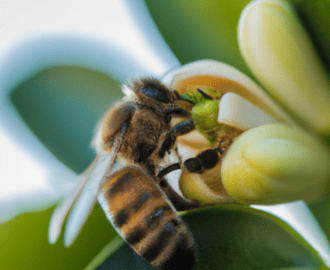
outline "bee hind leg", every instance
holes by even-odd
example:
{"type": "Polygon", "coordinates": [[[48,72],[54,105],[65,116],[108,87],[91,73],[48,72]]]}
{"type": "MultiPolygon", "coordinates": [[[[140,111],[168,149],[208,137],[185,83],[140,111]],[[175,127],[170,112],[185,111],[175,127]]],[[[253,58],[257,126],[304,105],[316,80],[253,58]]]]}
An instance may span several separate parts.
{"type": "Polygon", "coordinates": [[[173,171],[181,168],[179,163],[175,163],[165,168],[159,172],[157,176],[159,184],[159,185],[176,209],[178,211],[182,211],[189,210],[201,207],[201,203],[195,200],[188,200],[181,196],[169,185],[167,180],[163,177],[167,174],[173,171]]]}
{"type": "Polygon", "coordinates": [[[215,167],[220,161],[220,153],[218,149],[206,149],[196,156],[196,157],[188,159],[183,163],[185,169],[191,173],[203,173],[204,170],[209,170],[215,167]]]}

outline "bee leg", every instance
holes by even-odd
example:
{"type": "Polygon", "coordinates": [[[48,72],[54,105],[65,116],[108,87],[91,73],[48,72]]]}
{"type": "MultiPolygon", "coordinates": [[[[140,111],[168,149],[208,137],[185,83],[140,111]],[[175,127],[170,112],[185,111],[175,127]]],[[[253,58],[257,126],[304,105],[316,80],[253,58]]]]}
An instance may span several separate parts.
{"type": "Polygon", "coordinates": [[[157,177],[162,178],[169,173],[175,170],[180,169],[181,169],[181,167],[179,163],[175,163],[171,165],[170,165],[167,167],[161,170],[160,171],[157,176],[157,177]]]}
{"type": "Polygon", "coordinates": [[[165,111],[165,122],[166,124],[170,124],[172,118],[172,114],[173,115],[181,117],[191,117],[191,113],[188,111],[182,108],[178,108],[168,107],[165,111]]]}
{"type": "Polygon", "coordinates": [[[174,108],[170,107],[166,109],[166,111],[165,115],[168,117],[172,115],[181,116],[187,116],[187,117],[191,116],[191,113],[188,111],[182,108],[174,108]]]}
{"type": "Polygon", "coordinates": [[[209,170],[213,168],[218,164],[220,160],[219,151],[218,149],[207,149],[202,152],[194,158],[187,159],[183,164],[186,170],[190,172],[191,173],[201,173],[205,170],[209,170]]]}
{"type": "Polygon", "coordinates": [[[186,134],[190,132],[195,129],[195,127],[192,119],[190,119],[181,122],[174,126],[168,134],[167,134],[165,139],[159,151],[159,157],[162,158],[164,157],[166,152],[168,152],[172,149],[177,137],[178,136],[186,134]]]}
{"type": "Polygon", "coordinates": [[[198,208],[201,206],[200,202],[193,200],[188,200],[179,195],[168,183],[164,176],[169,173],[173,171],[181,168],[179,163],[175,163],[165,168],[159,172],[157,176],[159,183],[159,185],[165,193],[176,209],[176,210],[181,211],[189,210],[193,209],[198,208]]]}

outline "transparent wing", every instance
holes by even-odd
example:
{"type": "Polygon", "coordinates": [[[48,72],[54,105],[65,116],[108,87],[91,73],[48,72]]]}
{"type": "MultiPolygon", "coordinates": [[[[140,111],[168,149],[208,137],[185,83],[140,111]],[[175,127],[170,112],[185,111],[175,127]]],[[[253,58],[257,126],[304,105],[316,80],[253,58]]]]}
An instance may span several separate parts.
{"type": "Polygon", "coordinates": [[[58,239],[65,220],[70,210],[80,194],[88,179],[88,178],[83,175],[82,176],[78,181],[78,183],[74,190],[72,194],[57,207],[54,211],[52,215],[49,227],[48,236],[48,241],[52,244],[56,243],[58,239]]]}
{"type": "Polygon", "coordinates": [[[65,230],[64,237],[64,243],[67,247],[71,245],[76,238],[94,207],[100,188],[105,180],[105,176],[107,172],[111,173],[114,161],[114,154],[102,153],[91,175],[89,180],[82,191],[81,194],[72,208],[68,218],[65,230]]]}
{"type": "MultiPolygon", "coordinates": [[[[69,239],[71,239],[73,234],[74,227],[72,223],[76,223],[76,227],[80,229],[76,232],[75,236],[78,234],[84,222],[90,213],[94,206],[98,190],[106,170],[113,160],[113,155],[108,153],[100,153],[86,171],[82,175],[76,187],[70,196],[57,207],[53,213],[49,226],[48,239],[50,243],[55,243],[58,239],[65,221],[72,208],[73,213],[69,217],[68,225],[70,229],[70,234],[66,228],[66,234],[69,239]],[[73,218],[78,214],[78,209],[80,214],[85,216],[83,220],[79,217],[78,221],[80,225],[77,227],[78,223],[73,222],[73,218]],[[86,210],[82,211],[82,207],[86,207],[86,210]]],[[[70,241],[64,241],[71,244],[75,237],[70,241]]]]}
{"type": "Polygon", "coordinates": [[[127,122],[124,122],[121,127],[120,137],[116,141],[113,146],[113,151],[110,153],[106,151],[101,152],[96,158],[91,165],[83,175],[83,180],[75,190],[72,195],[55,210],[51,219],[49,230],[49,242],[54,243],[56,242],[60,234],[64,222],[71,209],[65,230],[64,239],[65,246],[70,246],[77,236],[91,212],[95,204],[99,192],[107,178],[107,175],[111,175],[112,169],[114,165],[120,148],[123,141],[125,131],[127,126],[127,122]]]}

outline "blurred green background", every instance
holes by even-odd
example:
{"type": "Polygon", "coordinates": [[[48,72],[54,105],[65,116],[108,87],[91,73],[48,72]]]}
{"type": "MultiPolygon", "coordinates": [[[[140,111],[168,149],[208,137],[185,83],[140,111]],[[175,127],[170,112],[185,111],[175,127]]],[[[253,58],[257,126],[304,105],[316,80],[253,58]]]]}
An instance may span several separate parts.
{"type": "MultiPolygon", "coordinates": [[[[78,67],[62,66],[56,66],[50,69],[45,70],[24,82],[11,92],[11,100],[24,120],[43,143],[56,157],[77,173],[82,172],[90,163],[95,155],[90,145],[95,127],[100,117],[112,102],[121,97],[120,86],[122,82],[118,82],[102,73],[78,67]]],[[[182,64],[201,59],[213,59],[225,62],[237,68],[253,78],[238,50],[236,30],[239,17],[242,10],[251,1],[245,0],[165,0],[146,0],[147,5],[157,26],[168,44],[182,64]]],[[[12,270],[47,269],[83,269],[94,257],[116,234],[98,205],[88,220],[77,240],[70,248],[64,248],[62,239],[55,245],[49,245],[47,234],[49,222],[53,208],[40,212],[23,214],[6,223],[0,225],[0,269],[12,270]]],[[[311,205],[312,210],[326,234],[330,237],[330,227],[327,215],[330,211],[330,199],[311,205]]]]}
{"type": "Polygon", "coordinates": [[[81,173],[92,161],[95,157],[95,151],[91,148],[91,143],[94,133],[96,125],[100,118],[111,103],[123,96],[120,87],[120,83],[102,73],[91,70],[70,66],[58,66],[45,70],[24,82],[15,89],[11,94],[11,100],[16,107],[20,115],[43,144],[62,162],[77,173],[81,173]]]}

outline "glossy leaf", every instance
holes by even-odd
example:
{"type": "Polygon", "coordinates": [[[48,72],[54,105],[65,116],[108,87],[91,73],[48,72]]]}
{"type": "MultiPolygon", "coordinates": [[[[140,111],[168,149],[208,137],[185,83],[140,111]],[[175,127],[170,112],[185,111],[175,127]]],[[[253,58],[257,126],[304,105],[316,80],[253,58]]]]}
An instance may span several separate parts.
{"type": "MultiPolygon", "coordinates": [[[[282,221],[264,212],[252,208],[241,206],[214,206],[190,212],[184,215],[183,217],[193,234],[195,239],[196,263],[193,269],[262,269],[303,268],[318,269],[323,266],[322,262],[316,251],[311,248],[295,231],[282,221]]],[[[113,249],[109,250],[110,257],[105,260],[105,256],[98,262],[99,266],[94,265],[95,268],[87,268],[100,270],[123,269],[155,269],[139,256],[126,244],[113,253],[113,249]]]]}
{"type": "Polygon", "coordinates": [[[92,259],[95,255],[99,253],[102,247],[113,238],[117,236],[117,234],[108,221],[100,207],[97,205],[88,220],[80,235],[74,244],[69,248],[65,248],[62,240],[53,245],[49,244],[47,237],[49,220],[54,209],[53,207],[45,211],[34,213],[29,213],[23,214],[5,223],[0,225],[0,269],[5,269],[12,270],[16,269],[33,270],[39,269],[56,270],[62,270],[83,269],[92,259]]]}

